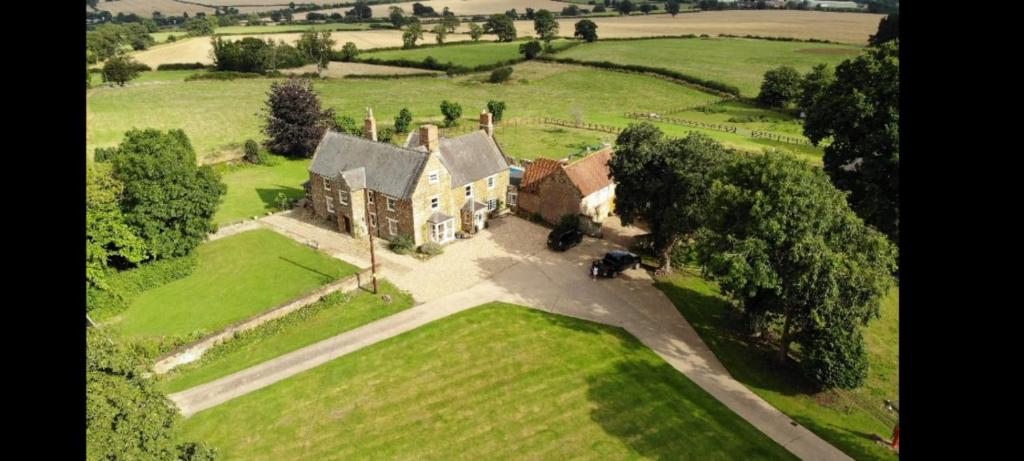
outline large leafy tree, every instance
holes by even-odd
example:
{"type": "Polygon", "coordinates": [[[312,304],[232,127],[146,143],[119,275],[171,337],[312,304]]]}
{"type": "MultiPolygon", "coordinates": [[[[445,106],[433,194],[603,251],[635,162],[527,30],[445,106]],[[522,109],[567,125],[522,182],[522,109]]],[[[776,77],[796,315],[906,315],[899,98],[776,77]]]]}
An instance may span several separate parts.
{"type": "Polygon", "coordinates": [[[211,461],[216,458],[215,451],[201,444],[193,443],[175,444],[173,429],[178,418],[177,412],[150,379],[144,377],[146,357],[135,348],[123,344],[104,330],[88,329],[87,334],[86,367],[86,459],[91,461],[132,460],[148,460],[161,461],[175,459],[186,461],[211,461]]]}
{"type": "Polygon", "coordinates": [[[726,151],[720,144],[702,134],[693,133],[682,139],[664,139],[661,130],[649,123],[630,124],[617,138],[615,154],[609,162],[611,173],[616,183],[616,211],[626,225],[641,220],[650,226],[654,246],[660,260],[658,273],[671,273],[671,253],[676,244],[693,236],[704,223],[711,183],[725,164],[726,151]]]}
{"type": "Polygon", "coordinates": [[[869,45],[876,46],[899,38],[899,16],[897,12],[896,14],[889,14],[881,19],[876,34],[869,37],[869,45]]]}
{"type": "Polygon", "coordinates": [[[759,102],[770,107],[775,107],[784,108],[789,104],[797,100],[800,95],[801,74],[793,68],[789,66],[781,66],[765,72],[759,94],[757,98],[759,102]]]}
{"type": "Polygon", "coordinates": [[[111,160],[113,177],[124,184],[123,196],[120,202],[125,221],[145,243],[151,255],[156,259],[186,255],[206,239],[207,234],[216,230],[213,217],[226,188],[215,171],[209,166],[197,167],[195,153],[189,139],[182,130],[161,131],[153,129],[140,130],[134,129],[126,133],[125,138],[112,155],[111,160]]]}
{"type": "Polygon", "coordinates": [[[550,47],[550,41],[557,37],[559,26],[553,13],[545,9],[539,9],[534,16],[534,28],[538,38],[550,47]]]}
{"type": "Polygon", "coordinates": [[[422,26],[418,18],[414,17],[410,17],[406,22],[407,26],[402,36],[403,44],[403,48],[408,49],[415,47],[417,41],[423,39],[423,33],[422,26]]]}
{"type": "Polygon", "coordinates": [[[299,51],[311,61],[316,63],[318,72],[327,68],[333,52],[333,48],[336,42],[331,36],[331,31],[316,32],[315,30],[311,30],[302,34],[296,46],[299,51]]]}
{"type": "Polygon", "coordinates": [[[804,133],[815,144],[828,140],[832,141],[824,147],[824,169],[838,188],[850,192],[848,199],[851,206],[866,222],[884,233],[898,244],[899,236],[899,40],[894,40],[838,65],[835,72],[835,81],[826,87],[807,111],[804,133]]]}
{"type": "Polygon", "coordinates": [[[665,8],[667,13],[674,17],[680,12],[680,3],[675,0],[668,0],[665,4],[665,8]]]}
{"type": "Polygon", "coordinates": [[[448,7],[443,8],[441,23],[446,29],[448,33],[454,33],[461,23],[460,19],[452,12],[450,11],[448,7]]]}
{"type": "Polygon", "coordinates": [[[775,152],[735,158],[711,188],[707,219],[698,239],[698,257],[708,273],[714,277],[724,291],[739,301],[758,333],[765,326],[779,326],[779,360],[786,363],[792,342],[800,342],[805,357],[816,358],[802,363],[813,380],[821,363],[835,363],[846,379],[815,382],[825,386],[841,383],[846,387],[856,386],[863,378],[863,350],[861,340],[855,332],[878,314],[881,299],[893,285],[892,274],[896,267],[895,249],[883,235],[865,224],[850,208],[843,192],[835,188],[823,171],[800,160],[775,152]],[[839,343],[821,338],[844,339],[839,343]]]}
{"type": "Polygon", "coordinates": [[[392,24],[395,28],[401,28],[405,23],[404,10],[399,6],[390,6],[389,9],[389,19],[392,24]]]}
{"type": "Polygon", "coordinates": [[[136,78],[140,72],[140,64],[130,56],[125,54],[120,54],[109,59],[105,62],[102,71],[103,82],[115,82],[120,86],[124,86],[125,83],[136,78]]]}
{"type": "Polygon", "coordinates": [[[285,81],[272,83],[268,95],[264,112],[265,117],[264,132],[269,138],[266,143],[269,151],[293,157],[310,157],[327,129],[334,125],[334,111],[331,109],[323,110],[318,96],[313,90],[309,80],[293,78],[285,81]]]}
{"type": "Polygon", "coordinates": [[[822,63],[815,66],[802,79],[800,83],[800,89],[797,104],[798,109],[805,115],[815,101],[835,79],[834,70],[826,64],[822,63]]]}
{"type": "Polygon", "coordinates": [[[488,18],[484,25],[484,32],[496,34],[499,42],[512,42],[516,37],[516,29],[513,21],[509,16],[502,14],[494,14],[488,18]]]}
{"type": "Polygon", "coordinates": [[[575,30],[574,37],[590,42],[594,42],[598,39],[597,32],[597,24],[588,19],[578,21],[575,25],[575,30]]]}
{"type": "Polygon", "coordinates": [[[87,167],[86,176],[86,279],[89,284],[101,288],[105,287],[104,279],[109,267],[125,268],[139,263],[147,257],[147,250],[144,242],[126,222],[120,207],[120,201],[125,186],[112,176],[110,164],[106,163],[94,162],[87,167]]]}

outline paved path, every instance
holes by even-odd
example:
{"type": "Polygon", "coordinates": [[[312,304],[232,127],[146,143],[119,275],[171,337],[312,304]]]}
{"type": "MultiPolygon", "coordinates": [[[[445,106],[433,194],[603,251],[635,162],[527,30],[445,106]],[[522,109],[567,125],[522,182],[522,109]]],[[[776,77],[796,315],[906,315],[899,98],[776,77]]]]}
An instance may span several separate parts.
{"type": "MultiPolygon", "coordinates": [[[[617,246],[604,240],[586,239],[580,246],[562,254],[544,250],[545,229],[516,218],[506,218],[472,240],[449,246],[444,255],[426,262],[449,265],[449,270],[423,271],[421,266],[409,273],[421,278],[420,283],[441,283],[453,264],[471,274],[472,287],[460,282],[444,285],[451,293],[435,297],[410,309],[217,380],[170,396],[186,416],[256,390],[354,351],[488,301],[499,300],[624,328],[674,367],[739,415],[800,458],[819,460],[846,460],[850,458],[777,410],[733,378],[668,299],[654,287],[650,274],[632,269],[616,279],[593,281],[587,274],[590,260],[617,246]],[[489,249],[493,244],[507,251],[469,257],[454,250],[464,243],[479,249],[489,249]]],[[[410,258],[411,265],[421,263],[410,258]]],[[[427,289],[428,297],[435,292],[427,289]]],[[[401,287],[407,287],[393,279],[401,287]]]]}

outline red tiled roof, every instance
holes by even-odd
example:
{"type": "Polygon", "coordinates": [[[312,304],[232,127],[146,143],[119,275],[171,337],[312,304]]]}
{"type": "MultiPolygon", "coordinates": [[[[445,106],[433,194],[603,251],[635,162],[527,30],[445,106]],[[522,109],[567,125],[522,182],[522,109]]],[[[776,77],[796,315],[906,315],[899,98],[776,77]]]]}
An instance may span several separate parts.
{"type": "Polygon", "coordinates": [[[557,171],[562,166],[559,161],[542,158],[538,158],[529,164],[525,170],[519,189],[525,191],[532,191],[536,189],[536,184],[542,179],[557,171]]]}
{"type": "Polygon", "coordinates": [[[612,148],[609,147],[594,153],[565,167],[565,171],[584,197],[589,195],[614,183],[610,177],[610,170],[608,163],[612,155],[612,148]]]}

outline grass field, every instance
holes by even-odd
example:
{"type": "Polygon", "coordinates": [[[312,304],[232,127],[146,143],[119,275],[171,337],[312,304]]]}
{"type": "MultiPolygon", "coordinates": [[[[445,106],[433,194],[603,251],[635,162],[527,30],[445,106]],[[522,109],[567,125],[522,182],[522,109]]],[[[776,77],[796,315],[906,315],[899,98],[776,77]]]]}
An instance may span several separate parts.
{"type": "MultiPolygon", "coordinates": [[[[214,34],[221,35],[249,35],[253,34],[306,32],[310,30],[321,31],[346,31],[369,30],[369,24],[365,23],[326,23],[322,24],[302,24],[280,25],[240,26],[217,27],[214,34]]],[[[304,18],[305,12],[296,14],[304,18]]]]}
{"type": "Polygon", "coordinates": [[[294,200],[304,197],[302,183],[309,179],[308,167],[310,162],[307,158],[294,160],[271,155],[267,164],[261,165],[246,165],[222,168],[222,180],[227,186],[227,193],[213,220],[219,226],[223,226],[264,214],[275,210],[277,194],[282,193],[294,200]]]}
{"type": "Polygon", "coordinates": [[[593,147],[606,142],[614,144],[615,135],[606,133],[547,125],[536,124],[512,126],[500,125],[495,129],[495,138],[507,155],[521,159],[530,160],[537,158],[547,158],[558,159],[580,152],[587,147],[593,147]]]}
{"type": "MultiPolygon", "coordinates": [[[[484,42],[472,44],[468,43],[451,46],[424,48],[404,50],[395,50],[363,53],[358,58],[367,59],[424,61],[428,57],[432,57],[440,63],[449,63],[469,67],[473,67],[518,59],[524,57],[519,51],[519,46],[526,42],[519,41],[506,43],[484,42]]],[[[552,45],[556,51],[567,48],[572,42],[568,40],[553,40],[552,45]]]]}
{"type": "MultiPolygon", "coordinates": [[[[377,65],[355,62],[341,62],[331,61],[328,66],[320,75],[330,78],[342,78],[353,74],[368,75],[399,75],[427,73],[432,72],[428,70],[416,68],[381,65],[377,65]]],[[[317,71],[315,63],[301,67],[288,69],[280,69],[283,73],[300,75],[304,73],[315,72],[317,71]]],[[[437,75],[441,72],[435,72],[437,75]]]]}
{"type": "Polygon", "coordinates": [[[241,233],[204,244],[195,250],[200,262],[192,275],[140,294],[123,314],[115,327],[129,337],[145,337],[185,335],[200,330],[210,333],[288,301],[323,285],[358,272],[356,267],[306,247],[272,231],[260,229],[241,233]]]}
{"type": "Polygon", "coordinates": [[[360,290],[350,295],[333,295],[282,318],[267,323],[228,342],[221,344],[206,352],[200,360],[175,369],[159,381],[160,389],[166,393],[178,392],[228,375],[290,352],[407,309],[413,305],[413,298],[385,280],[380,280],[378,294],[360,290]],[[385,302],[380,298],[386,294],[392,297],[392,302],[385,302]]]}
{"type": "Polygon", "coordinates": [[[866,330],[865,336],[870,362],[869,376],[863,386],[853,391],[831,391],[813,394],[796,371],[779,369],[773,362],[774,354],[751,343],[743,331],[741,315],[728,305],[714,285],[688,273],[659,279],[656,284],[674,303],[734,377],[778,409],[856,459],[897,459],[896,454],[875,442],[874,435],[889,440],[895,420],[887,414],[882,405],[885,399],[898,400],[899,392],[898,365],[899,361],[898,342],[899,315],[898,290],[894,290],[883,302],[881,319],[874,320],[866,330]]]}
{"type": "Polygon", "coordinates": [[[194,415],[180,423],[181,438],[203,441],[217,448],[224,459],[614,459],[794,459],[788,452],[743,420],[622,330],[520,307],[493,303],[442,319],[194,415]]]}
{"type": "Polygon", "coordinates": [[[555,56],[587,61],[605,61],[670,69],[705,79],[726,83],[739,87],[743,96],[753,97],[757,95],[765,72],[781,65],[789,65],[804,74],[818,63],[826,63],[833,66],[860,53],[861,48],[842,45],[729,38],[702,38],[698,39],[663,39],[595,42],[574,47],[555,56]]]}

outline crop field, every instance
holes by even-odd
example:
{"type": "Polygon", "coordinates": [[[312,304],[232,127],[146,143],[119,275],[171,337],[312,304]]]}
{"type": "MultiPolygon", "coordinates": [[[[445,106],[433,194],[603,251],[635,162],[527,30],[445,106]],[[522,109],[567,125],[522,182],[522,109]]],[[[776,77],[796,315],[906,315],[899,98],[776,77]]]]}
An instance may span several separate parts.
{"type": "Polygon", "coordinates": [[[789,65],[804,74],[817,64],[826,63],[833,66],[860,53],[862,48],[849,46],[828,44],[729,38],[677,38],[673,39],[660,39],[597,42],[578,45],[555,56],[588,61],[609,61],[620,64],[630,64],[671,69],[705,79],[718,81],[739,87],[744,96],[753,97],[757,95],[764,73],[768,70],[781,65],[789,65]]]}
{"type": "MultiPolygon", "coordinates": [[[[115,16],[119,13],[129,14],[133,13],[143,17],[151,17],[154,11],[158,11],[167,16],[180,16],[186,12],[192,17],[201,12],[212,16],[215,10],[213,8],[192,4],[183,3],[172,0],[119,0],[117,1],[100,1],[97,5],[97,9],[103,11],[108,11],[115,16]]],[[[201,1],[196,3],[205,3],[201,1]]]]}
{"type": "MultiPolygon", "coordinates": [[[[404,50],[393,50],[362,53],[358,59],[370,59],[423,61],[428,57],[432,57],[440,63],[451,63],[472,68],[481,65],[485,65],[522,58],[519,48],[525,41],[515,42],[485,42],[472,44],[468,43],[450,46],[423,48],[404,50]]],[[[568,48],[574,42],[567,40],[553,40],[552,45],[556,51],[568,48]]]]}
{"type": "MultiPolygon", "coordinates": [[[[525,8],[533,8],[534,10],[545,9],[555,12],[560,11],[566,5],[560,2],[549,0],[430,0],[419,2],[425,6],[432,7],[439,15],[446,6],[455,14],[460,16],[473,15],[486,15],[504,12],[514,8],[519,14],[525,14],[525,8]]],[[[407,3],[371,5],[374,17],[387,17],[391,6],[399,6],[404,10],[406,15],[410,15],[412,11],[412,1],[407,3]]],[[[329,14],[337,11],[343,14],[348,8],[343,8],[339,10],[329,10],[329,14]]]]}
{"type": "MultiPolygon", "coordinates": [[[[860,45],[866,44],[869,36],[877,31],[878,23],[884,15],[861,13],[846,13],[788,10],[730,10],[681,14],[673,18],[668,14],[602,17],[592,19],[598,26],[597,33],[600,38],[650,37],[667,35],[706,34],[716,36],[720,34],[770,36],[808,39],[813,38],[860,45]]],[[[560,36],[571,37],[574,32],[574,24],[580,19],[560,19],[560,36]]],[[[535,35],[532,21],[515,21],[519,37],[535,35]]],[[[468,26],[464,25],[459,29],[464,32],[468,30],[468,26]]]]}
{"type": "Polygon", "coordinates": [[[216,28],[215,34],[220,35],[243,35],[273,33],[282,33],[305,32],[311,30],[322,31],[326,30],[331,31],[344,31],[369,30],[369,24],[365,23],[325,23],[323,24],[294,24],[247,26],[229,26],[216,28]]]}
{"type": "MultiPolygon", "coordinates": [[[[429,73],[433,71],[415,68],[371,64],[355,62],[340,62],[332,61],[320,75],[331,78],[341,78],[351,75],[399,75],[429,73]]],[[[315,72],[317,71],[315,63],[305,66],[289,69],[280,69],[283,73],[300,75],[304,73],[315,72]]],[[[433,72],[439,75],[440,72],[433,72]]]]}
{"type": "Polygon", "coordinates": [[[184,440],[202,440],[216,448],[224,459],[268,460],[375,459],[433,459],[454,460],[511,459],[795,459],[790,453],[727,408],[623,330],[508,304],[490,303],[434,322],[331,361],[320,366],[196,414],[181,422],[180,437],[184,440]]]}

